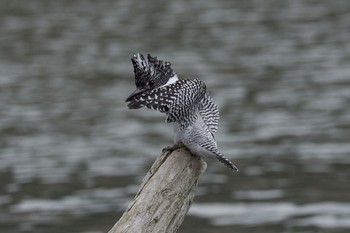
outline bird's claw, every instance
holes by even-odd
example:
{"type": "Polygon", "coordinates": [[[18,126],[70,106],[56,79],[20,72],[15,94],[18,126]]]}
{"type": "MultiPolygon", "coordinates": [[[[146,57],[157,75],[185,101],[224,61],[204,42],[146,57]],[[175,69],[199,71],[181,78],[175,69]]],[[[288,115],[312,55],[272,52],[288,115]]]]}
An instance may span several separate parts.
{"type": "Polygon", "coordinates": [[[163,149],[162,151],[163,153],[167,151],[172,152],[177,149],[184,148],[185,146],[184,144],[180,142],[180,143],[175,144],[172,146],[168,146],[164,148],[163,149]]]}

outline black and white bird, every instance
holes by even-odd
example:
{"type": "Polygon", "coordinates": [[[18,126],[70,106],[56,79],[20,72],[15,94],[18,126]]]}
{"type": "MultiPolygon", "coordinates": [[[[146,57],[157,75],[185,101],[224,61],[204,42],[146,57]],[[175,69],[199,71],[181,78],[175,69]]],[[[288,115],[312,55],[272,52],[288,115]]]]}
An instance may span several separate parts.
{"type": "Polygon", "coordinates": [[[148,55],[146,60],[142,54],[136,54],[131,59],[134,67],[136,90],[126,100],[130,109],[138,109],[142,107],[153,109],[166,114],[166,122],[174,125],[175,138],[174,136],[175,147],[182,144],[188,148],[191,152],[200,156],[209,157],[215,157],[229,168],[233,170],[238,170],[235,165],[226,158],[218,150],[214,135],[217,130],[219,115],[218,107],[206,93],[206,87],[205,83],[197,79],[185,79],[179,80],[176,74],[171,68],[171,63],[159,60],[155,57],[148,55]]]}
{"type": "MultiPolygon", "coordinates": [[[[148,53],[147,59],[141,54],[138,53],[133,55],[131,59],[133,65],[135,76],[135,81],[136,89],[126,100],[127,102],[131,100],[134,96],[145,91],[161,87],[172,84],[178,81],[179,79],[177,75],[171,67],[171,63],[166,61],[158,60],[157,57],[153,57],[148,53]]],[[[205,123],[209,128],[214,137],[214,135],[218,128],[219,112],[218,107],[213,101],[211,97],[206,93],[204,97],[201,101],[199,105],[199,111],[205,123]]]]}

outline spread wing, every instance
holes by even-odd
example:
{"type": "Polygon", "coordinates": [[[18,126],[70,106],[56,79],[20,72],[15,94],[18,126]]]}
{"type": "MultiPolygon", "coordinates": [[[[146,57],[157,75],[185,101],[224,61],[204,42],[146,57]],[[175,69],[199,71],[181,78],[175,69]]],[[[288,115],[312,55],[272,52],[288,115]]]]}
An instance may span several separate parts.
{"type": "Polygon", "coordinates": [[[144,107],[158,111],[162,113],[168,113],[173,102],[177,95],[176,91],[170,88],[168,87],[170,86],[165,86],[165,87],[153,89],[146,91],[134,96],[130,99],[127,100],[129,109],[138,109],[144,107]]]}
{"type": "Polygon", "coordinates": [[[137,109],[143,107],[156,110],[167,114],[167,122],[180,122],[184,120],[184,118],[189,117],[197,110],[201,100],[203,99],[206,93],[206,88],[205,83],[197,79],[189,80],[191,79],[183,79],[185,80],[180,80],[172,84],[158,88],[147,91],[133,97],[130,101],[128,105],[129,109],[137,109]]]}

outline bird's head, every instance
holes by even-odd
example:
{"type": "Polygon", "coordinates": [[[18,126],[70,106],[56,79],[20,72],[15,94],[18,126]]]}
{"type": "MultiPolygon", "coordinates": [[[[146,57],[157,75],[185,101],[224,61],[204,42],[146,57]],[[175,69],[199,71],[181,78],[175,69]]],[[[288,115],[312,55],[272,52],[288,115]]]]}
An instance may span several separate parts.
{"type": "Polygon", "coordinates": [[[137,53],[132,56],[131,60],[133,65],[135,77],[135,84],[137,89],[128,97],[126,101],[130,100],[136,95],[145,91],[149,90],[174,82],[178,80],[176,73],[172,70],[170,62],[159,60],[155,57],[152,57],[149,53],[146,59],[142,54],[137,53]]]}

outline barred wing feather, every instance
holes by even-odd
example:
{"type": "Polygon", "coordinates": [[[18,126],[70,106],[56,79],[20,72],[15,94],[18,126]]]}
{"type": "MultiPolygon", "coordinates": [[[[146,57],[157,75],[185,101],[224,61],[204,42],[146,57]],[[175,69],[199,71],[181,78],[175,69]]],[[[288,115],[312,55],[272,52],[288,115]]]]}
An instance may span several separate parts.
{"type": "Polygon", "coordinates": [[[200,105],[199,111],[205,123],[208,127],[212,134],[215,134],[218,128],[219,112],[219,110],[217,104],[214,103],[212,98],[208,95],[206,94],[202,100],[201,103],[201,107],[200,105]]]}
{"type": "Polygon", "coordinates": [[[205,95],[206,89],[205,83],[197,79],[189,80],[191,79],[184,79],[169,85],[147,91],[135,96],[127,106],[131,109],[137,109],[143,107],[156,110],[167,114],[167,122],[180,122],[192,112],[190,111],[196,111],[198,105],[205,95]]]}

